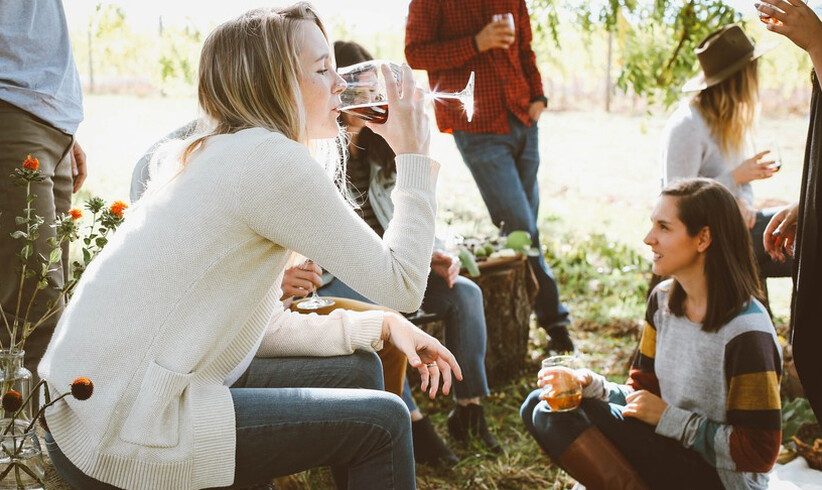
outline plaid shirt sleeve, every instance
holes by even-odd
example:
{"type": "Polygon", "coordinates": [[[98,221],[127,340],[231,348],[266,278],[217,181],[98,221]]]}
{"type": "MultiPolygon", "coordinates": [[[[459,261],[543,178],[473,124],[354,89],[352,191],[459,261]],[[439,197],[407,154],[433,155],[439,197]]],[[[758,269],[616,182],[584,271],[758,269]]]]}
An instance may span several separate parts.
{"type": "Polygon", "coordinates": [[[541,75],[537,67],[536,60],[536,56],[531,46],[532,42],[532,32],[530,22],[530,17],[524,0],[520,2],[520,8],[517,14],[516,25],[519,26],[517,34],[519,47],[519,55],[521,67],[530,89],[531,101],[535,99],[544,97],[541,75]]]}
{"type": "Polygon", "coordinates": [[[405,54],[409,65],[416,69],[431,71],[437,71],[460,67],[478,54],[472,36],[468,36],[447,40],[440,40],[438,32],[442,18],[442,13],[440,8],[441,0],[412,0],[410,4],[406,29],[405,54]]]}

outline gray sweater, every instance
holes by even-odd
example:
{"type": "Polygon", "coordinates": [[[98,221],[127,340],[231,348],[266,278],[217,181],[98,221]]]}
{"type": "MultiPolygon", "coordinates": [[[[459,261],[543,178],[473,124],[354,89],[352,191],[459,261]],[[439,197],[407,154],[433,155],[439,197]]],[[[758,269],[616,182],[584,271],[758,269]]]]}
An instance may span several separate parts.
{"type": "Polygon", "coordinates": [[[667,122],[663,133],[662,146],[662,187],[680,179],[702,177],[714,179],[724,185],[738,198],[744,199],[748,204],[753,204],[753,192],[750,183],[737,185],[731,172],[746,159],[740,152],[724,153],[698,110],[687,101],[683,101],[667,122]]]}

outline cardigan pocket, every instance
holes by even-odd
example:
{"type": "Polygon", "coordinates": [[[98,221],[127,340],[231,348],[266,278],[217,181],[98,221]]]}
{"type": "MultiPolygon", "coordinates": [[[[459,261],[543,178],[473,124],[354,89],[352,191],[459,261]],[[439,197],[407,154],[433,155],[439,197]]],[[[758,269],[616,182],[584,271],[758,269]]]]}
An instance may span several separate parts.
{"type": "Polygon", "coordinates": [[[179,434],[179,414],[182,394],[189,384],[192,374],[184,374],[169,370],[151,361],[143,378],[137,399],[134,404],[129,415],[124,422],[119,435],[120,439],[126,442],[151,447],[173,447],[178,444],[179,434]]]}

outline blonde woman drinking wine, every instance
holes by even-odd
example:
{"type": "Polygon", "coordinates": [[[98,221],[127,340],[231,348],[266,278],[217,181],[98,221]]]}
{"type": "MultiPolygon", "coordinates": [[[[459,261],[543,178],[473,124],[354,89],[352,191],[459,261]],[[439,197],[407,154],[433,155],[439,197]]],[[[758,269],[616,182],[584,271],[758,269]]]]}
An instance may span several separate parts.
{"type": "Polygon", "coordinates": [[[97,387],[88,401],[62,400],[47,411],[49,452],[59,473],[77,489],[185,489],[252,485],[317,466],[331,466],[339,485],[350,488],[414,489],[415,485],[409,414],[398,396],[382,392],[379,361],[373,353],[387,340],[403,352],[433,393],[450,391],[451,377],[462,378],[451,352],[395,313],[339,311],[326,317],[289,313],[281,305],[280,277],[291,250],[312,258],[364,294],[399,310],[414,310],[421,304],[433,242],[437,164],[428,157],[429,127],[409,68],[405,67],[402,87],[389,86],[390,120],[378,129],[398,155],[394,221],[380,240],[342,198],[327,170],[309,154],[308,142],[336,137],[339,95],[343,89],[322,24],[311,6],[301,3],[285,9],[256,9],[217,27],[203,44],[198,85],[199,102],[207,124],[161,161],[147,191],[105,249],[88,268],[58,326],[38,372],[57,391],[79,375],[90,377],[97,387]]]}

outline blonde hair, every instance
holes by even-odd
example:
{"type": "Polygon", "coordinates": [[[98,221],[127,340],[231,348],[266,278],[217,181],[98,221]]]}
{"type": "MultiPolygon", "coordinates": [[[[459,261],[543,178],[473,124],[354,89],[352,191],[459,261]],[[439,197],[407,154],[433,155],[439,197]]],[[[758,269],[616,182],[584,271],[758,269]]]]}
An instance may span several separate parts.
{"type": "Polygon", "coordinates": [[[757,60],[753,60],[743,68],[718,84],[707,88],[699,92],[694,98],[692,103],[699,111],[720,147],[726,155],[732,152],[741,152],[754,127],[757,115],[759,97],[758,90],[757,60]]]}
{"type": "Polygon", "coordinates": [[[181,142],[171,143],[153,159],[150,187],[159,187],[184,170],[193,156],[211,136],[234,133],[244,129],[259,127],[278,132],[308,147],[313,156],[324,164],[326,172],[342,191],[345,199],[351,201],[345,190],[345,144],[341,133],[335,140],[308,142],[307,120],[299,86],[302,69],[299,62],[299,49],[302,43],[302,22],[311,22],[318,26],[324,37],[328,39],[326,31],[314,8],[308,2],[299,2],[286,8],[262,8],[251,10],[236,18],[219,25],[205,40],[200,59],[198,85],[198,98],[202,116],[195,132],[181,142]],[[174,169],[158,170],[162,167],[170,167],[175,162],[174,169]]]}

